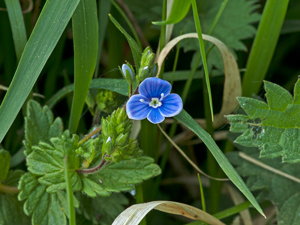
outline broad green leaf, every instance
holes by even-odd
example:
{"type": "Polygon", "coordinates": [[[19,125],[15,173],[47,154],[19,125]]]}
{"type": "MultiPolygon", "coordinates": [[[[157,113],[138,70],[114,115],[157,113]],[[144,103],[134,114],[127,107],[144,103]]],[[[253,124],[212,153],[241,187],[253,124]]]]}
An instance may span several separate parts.
{"type": "Polygon", "coordinates": [[[64,175],[64,159],[65,155],[68,155],[68,159],[69,173],[73,190],[82,190],[82,184],[81,180],[79,176],[75,170],[81,168],[80,159],[75,151],[78,147],[78,136],[74,135],[72,139],[68,137],[70,133],[66,132],[60,137],[50,138],[51,145],[41,141],[38,145],[32,147],[32,153],[28,155],[27,160],[27,166],[29,171],[34,175],[39,176],[38,181],[42,184],[47,186],[47,192],[53,193],[58,190],[66,188],[66,183],[64,175]]]}
{"type": "Polygon", "coordinates": [[[244,133],[236,139],[235,143],[250,147],[257,147],[261,150],[260,157],[274,158],[275,157],[282,156],[282,161],[284,162],[293,163],[300,162],[299,148],[300,144],[300,134],[299,130],[300,126],[300,119],[299,115],[300,103],[300,80],[298,80],[295,86],[294,93],[294,99],[287,90],[275,84],[265,81],[265,85],[267,104],[261,101],[249,98],[242,97],[238,98],[240,105],[248,115],[228,115],[227,117],[231,124],[230,130],[234,132],[244,133]]]}
{"type": "Polygon", "coordinates": [[[81,0],[76,9],[72,18],[73,35],[74,49],[74,92],[72,105],[70,118],[69,123],[69,131],[72,133],[76,133],[79,122],[82,112],[89,87],[95,68],[97,59],[98,49],[98,29],[97,8],[96,1],[85,0],[81,0]]]}
{"type": "Polygon", "coordinates": [[[143,181],[151,178],[160,174],[161,170],[158,165],[154,164],[154,161],[151,157],[142,156],[138,158],[133,158],[129,160],[123,160],[118,163],[110,162],[103,168],[96,173],[91,176],[91,178],[98,182],[101,180],[103,188],[108,191],[112,191],[116,192],[135,189],[133,184],[143,183],[143,181]]]}
{"type": "MultiPolygon", "coordinates": [[[[101,78],[97,79],[92,79],[92,80],[90,84],[89,89],[105,89],[113,91],[123,95],[128,96],[128,83],[123,79],[106,79],[101,78]]],[[[49,106],[49,108],[52,108],[55,104],[69,93],[73,92],[74,88],[73,84],[65,87],[60,90],[48,100],[48,101],[44,104],[49,106]]]]}
{"type": "Polygon", "coordinates": [[[63,206],[65,206],[64,199],[59,195],[66,195],[65,192],[49,194],[46,190],[46,186],[39,183],[37,177],[30,173],[26,173],[20,178],[18,189],[22,190],[21,191],[18,196],[19,201],[26,200],[23,207],[26,215],[33,215],[31,220],[33,225],[49,225],[58,224],[62,225],[67,224],[66,216],[65,215],[63,206]]]}
{"type": "Polygon", "coordinates": [[[191,0],[184,0],[186,1],[178,0],[174,0],[172,8],[170,15],[167,20],[158,22],[151,22],[155,25],[161,25],[174,24],[179,22],[185,17],[189,10],[191,4],[191,0]]]}
{"type": "MultiPolygon", "coordinates": [[[[30,217],[26,216],[23,211],[22,203],[18,201],[17,195],[15,194],[7,194],[0,192],[0,224],[2,225],[19,224],[26,225],[30,225],[30,217]]],[[[17,170],[15,171],[10,171],[7,176],[5,181],[1,183],[5,184],[4,185],[17,187],[19,179],[24,173],[23,171],[17,170]]],[[[1,155],[0,158],[1,160],[1,155]]]]}
{"type": "Polygon", "coordinates": [[[181,113],[174,117],[176,119],[196,134],[198,135],[210,151],[224,172],[228,177],[236,186],[246,197],[257,210],[263,215],[264,215],[261,208],[260,207],[255,199],[252,194],[247,187],[244,182],[230,163],[216,144],[212,137],[184,110],[182,110],[181,113]]]}
{"type": "Polygon", "coordinates": [[[128,205],[129,202],[127,198],[122,194],[113,194],[108,197],[96,196],[98,197],[92,198],[91,198],[85,195],[81,194],[78,193],[76,196],[81,203],[82,203],[78,209],[77,211],[80,215],[81,214],[95,225],[97,224],[106,225],[111,225],[114,219],[125,209],[124,205],[128,205]],[[100,219],[99,215],[101,215],[100,219]]]}
{"type": "Polygon", "coordinates": [[[285,16],[288,6],[289,0],[267,0],[258,29],[247,63],[246,71],[243,78],[243,83],[242,88],[243,92],[243,96],[251,96],[252,93],[257,93],[267,72],[269,66],[274,53],[277,42],[280,35],[281,27],[284,21],[285,16]]]}
{"type": "Polygon", "coordinates": [[[26,43],[27,42],[27,38],[24,21],[22,11],[19,0],[5,0],[6,7],[7,9],[10,22],[12,31],[15,48],[16,55],[17,57],[17,61],[21,60],[20,59],[26,43]]]}
{"type": "Polygon", "coordinates": [[[13,79],[2,103],[0,109],[0,128],[1,126],[0,135],[0,141],[1,143],[7,132],[17,115],[30,92],[45,64],[58,41],[62,33],[69,21],[79,1],[80,0],[66,0],[64,1],[48,0],[43,8],[38,20],[26,45],[16,71],[13,79]]]}
{"type": "Polygon", "coordinates": [[[4,180],[5,180],[7,175],[9,171],[10,165],[10,161],[11,157],[9,152],[5,150],[1,149],[0,152],[0,172],[1,170],[0,175],[0,183],[4,180]]]}
{"type": "MultiPolygon", "coordinates": [[[[236,166],[239,174],[244,177],[248,177],[247,185],[251,191],[259,191],[257,198],[260,201],[269,200],[276,205],[278,214],[278,225],[296,225],[300,223],[299,215],[300,211],[299,205],[300,201],[300,184],[294,181],[252,163],[239,156],[238,152],[227,153],[228,159],[236,166]]],[[[237,148],[245,153],[250,157],[266,165],[299,179],[300,164],[283,164],[279,158],[275,159],[260,158],[258,148],[252,148],[236,145],[237,148]]]]}
{"type": "MultiPolygon", "coordinates": [[[[256,31],[254,27],[250,24],[257,22],[260,18],[259,14],[255,10],[259,7],[257,0],[230,0],[227,4],[212,34],[211,35],[222,41],[231,51],[235,56],[234,52],[239,50],[246,51],[247,49],[245,45],[241,40],[253,37],[256,31]]],[[[210,0],[203,4],[198,4],[199,10],[202,33],[206,34],[208,33],[219,10],[224,0],[210,0]]],[[[183,20],[174,27],[174,34],[179,37],[181,30],[183,34],[187,33],[196,32],[192,14],[188,14],[183,20]]],[[[207,59],[208,68],[215,66],[218,70],[223,71],[224,69],[221,56],[217,49],[213,48],[210,52],[207,59]]],[[[196,40],[184,40],[180,42],[185,52],[190,51],[199,51],[199,46],[196,40]]],[[[192,65],[198,56],[199,52],[193,55],[192,65]]],[[[213,45],[211,44],[206,44],[206,51],[213,45]]]]}
{"type": "Polygon", "coordinates": [[[26,148],[25,154],[28,156],[32,151],[32,146],[37,145],[41,141],[46,143],[50,143],[50,138],[54,137],[58,137],[62,135],[63,129],[63,122],[59,117],[54,120],[53,115],[51,111],[48,106],[41,107],[41,106],[37,101],[30,100],[27,105],[27,116],[25,119],[25,139],[24,144],[26,148]]]}
{"type": "Polygon", "coordinates": [[[135,65],[136,71],[139,71],[140,60],[142,55],[142,51],[138,44],[134,41],[134,40],[122,27],[114,18],[113,16],[109,14],[109,17],[110,19],[120,31],[122,33],[123,33],[127,40],[129,44],[133,57],[135,65]]]}

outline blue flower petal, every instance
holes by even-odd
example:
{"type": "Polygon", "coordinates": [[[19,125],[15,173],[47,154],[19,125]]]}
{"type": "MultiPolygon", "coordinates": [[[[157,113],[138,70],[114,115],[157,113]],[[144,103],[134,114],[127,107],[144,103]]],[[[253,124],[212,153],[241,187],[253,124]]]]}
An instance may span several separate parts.
{"type": "Polygon", "coordinates": [[[152,107],[149,106],[149,100],[143,96],[139,94],[137,95],[133,95],[129,100],[126,105],[126,110],[127,114],[130,119],[139,120],[145,119],[150,112],[152,108],[152,107]],[[143,99],[146,102],[142,102],[139,100],[143,99]]]}
{"type": "Polygon", "coordinates": [[[159,108],[152,108],[152,110],[151,111],[147,117],[147,118],[151,123],[156,124],[160,123],[164,121],[164,116],[162,116],[159,110],[157,109],[159,108]]]}
{"type": "Polygon", "coordinates": [[[162,103],[161,107],[158,108],[162,115],[162,116],[167,117],[172,117],[179,114],[182,110],[183,106],[183,103],[181,97],[177,94],[171,94],[167,96],[162,100],[162,103]]]}
{"type": "Polygon", "coordinates": [[[139,93],[144,96],[150,99],[153,97],[160,98],[162,93],[166,96],[170,94],[171,88],[171,84],[168,82],[158,78],[154,77],[149,77],[151,78],[147,78],[140,84],[139,89],[139,93]]]}

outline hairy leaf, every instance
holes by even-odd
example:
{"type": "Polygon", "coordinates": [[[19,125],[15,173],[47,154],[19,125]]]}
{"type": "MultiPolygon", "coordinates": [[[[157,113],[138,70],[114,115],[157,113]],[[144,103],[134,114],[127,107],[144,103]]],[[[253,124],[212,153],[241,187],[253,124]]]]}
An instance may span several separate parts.
{"type": "MultiPolygon", "coordinates": [[[[234,55],[234,50],[241,50],[246,51],[247,49],[241,40],[248,38],[253,37],[256,31],[254,27],[251,24],[259,21],[260,15],[253,11],[259,7],[257,0],[230,0],[226,6],[214,30],[211,35],[222,41],[231,51],[234,55]]],[[[200,15],[201,26],[203,34],[207,34],[221,5],[224,0],[210,0],[212,1],[207,1],[203,4],[198,4],[200,15]]],[[[174,33],[178,36],[182,30],[182,34],[195,32],[195,27],[192,14],[190,14],[174,27],[174,33]]],[[[223,65],[221,56],[217,49],[215,48],[210,51],[207,61],[209,69],[213,65],[219,70],[223,71],[223,65]]],[[[193,50],[198,51],[199,45],[197,40],[182,40],[181,45],[185,51],[193,50]]],[[[197,57],[198,53],[194,55],[192,63],[197,57]]],[[[207,49],[213,45],[209,44],[207,49]]]]}
{"type": "Polygon", "coordinates": [[[83,214],[85,218],[91,221],[95,225],[95,224],[108,225],[112,224],[113,220],[126,208],[122,205],[126,205],[129,203],[127,198],[122,194],[112,194],[111,196],[107,197],[98,196],[95,198],[91,198],[84,195],[78,193],[76,196],[81,203],[82,203],[78,209],[77,211],[79,214],[83,214]]]}
{"type": "MultiPolygon", "coordinates": [[[[30,217],[26,216],[23,211],[22,204],[22,203],[18,201],[17,196],[16,194],[8,194],[0,192],[0,224],[3,225],[17,224],[28,225],[30,224],[30,217]]],[[[3,183],[3,185],[15,187],[17,187],[19,179],[24,173],[23,171],[17,170],[15,171],[11,171],[7,174],[6,179],[3,183]]],[[[1,155],[0,158],[1,160],[1,155]]]]}
{"type": "Polygon", "coordinates": [[[11,157],[8,151],[1,149],[0,152],[0,182],[1,182],[6,179],[6,177],[8,173],[10,165],[10,159],[11,157]]]}
{"type": "Polygon", "coordinates": [[[293,98],[289,92],[278,85],[265,81],[266,98],[268,103],[249,98],[242,97],[238,98],[240,104],[247,114],[248,115],[231,115],[227,116],[231,124],[230,130],[233,132],[243,132],[243,134],[236,139],[235,142],[242,145],[250,147],[257,147],[261,150],[260,157],[274,158],[275,157],[282,156],[282,161],[284,162],[293,163],[300,162],[300,119],[299,115],[300,103],[300,82],[299,79],[295,86],[293,98]]]}
{"type": "Polygon", "coordinates": [[[133,158],[129,160],[123,160],[118,163],[112,162],[108,163],[104,168],[100,170],[91,177],[94,181],[100,182],[103,187],[108,191],[115,192],[130,190],[134,189],[134,184],[142,183],[144,179],[145,180],[158,175],[162,172],[158,165],[154,164],[154,161],[151,157],[142,156],[138,158],[133,158]]]}
{"type": "MultiPolygon", "coordinates": [[[[18,194],[18,199],[21,201],[25,200],[24,207],[24,212],[28,215],[32,215],[32,224],[46,225],[59,224],[67,224],[65,210],[67,208],[66,193],[63,191],[59,191],[56,193],[51,194],[46,191],[46,186],[39,183],[37,177],[30,173],[27,173],[21,177],[18,188],[22,191],[18,194]]],[[[76,203],[73,205],[78,207],[78,201],[73,201],[76,203]]]]}
{"type": "MultiPolygon", "coordinates": [[[[228,159],[237,167],[237,171],[241,176],[248,177],[247,184],[250,190],[254,191],[259,190],[260,192],[257,198],[259,201],[268,200],[272,201],[276,205],[278,212],[278,225],[296,225],[300,223],[300,184],[292,180],[258,166],[240,157],[238,152],[227,153],[228,159]]],[[[238,145],[235,145],[241,150],[249,156],[273,168],[281,171],[297,178],[300,178],[299,174],[300,164],[283,164],[279,158],[273,159],[260,158],[258,148],[249,148],[238,145]]]]}
{"type": "Polygon", "coordinates": [[[63,128],[63,124],[61,119],[57,117],[54,121],[53,114],[47,105],[42,108],[37,101],[30,100],[27,106],[27,116],[25,119],[25,131],[26,129],[25,136],[26,140],[23,142],[26,148],[25,155],[29,155],[32,151],[32,146],[37,144],[41,141],[46,143],[50,143],[50,138],[54,137],[58,137],[62,134],[63,128]]]}

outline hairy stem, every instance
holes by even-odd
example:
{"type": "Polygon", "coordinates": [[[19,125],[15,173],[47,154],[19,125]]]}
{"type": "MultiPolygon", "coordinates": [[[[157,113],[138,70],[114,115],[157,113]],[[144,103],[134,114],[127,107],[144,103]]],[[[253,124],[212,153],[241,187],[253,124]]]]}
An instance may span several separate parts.
{"type": "Polygon", "coordinates": [[[3,184],[0,183],[0,192],[7,194],[16,194],[20,192],[20,190],[16,187],[11,186],[7,186],[3,184]]]}

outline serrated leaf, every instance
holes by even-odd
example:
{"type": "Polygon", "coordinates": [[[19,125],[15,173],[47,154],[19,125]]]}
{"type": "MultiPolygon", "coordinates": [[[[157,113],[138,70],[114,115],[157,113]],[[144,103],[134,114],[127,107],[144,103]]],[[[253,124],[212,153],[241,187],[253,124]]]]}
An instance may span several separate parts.
{"type": "Polygon", "coordinates": [[[6,177],[8,173],[10,165],[10,159],[11,157],[9,152],[5,150],[1,149],[0,152],[0,182],[1,182],[6,179],[6,177]]]}
{"type": "MultiPolygon", "coordinates": [[[[238,152],[227,153],[228,159],[237,167],[237,171],[241,176],[248,177],[247,184],[250,190],[255,191],[259,190],[260,192],[257,198],[259,201],[270,200],[276,205],[278,213],[278,225],[296,225],[300,223],[300,184],[292,180],[258,166],[240,157],[238,152]]],[[[237,148],[241,150],[249,156],[273,168],[281,171],[297,178],[300,178],[299,174],[300,164],[283,164],[279,158],[273,159],[259,158],[259,149],[240,146],[241,145],[236,145],[237,148]]]]}
{"type": "Polygon", "coordinates": [[[78,147],[77,144],[78,140],[75,135],[72,139],[68,137],[68,132],[59,138],[51,138],[50,141],[52,145],[42,142],[37,146],[32,147],[33,151],[27,158],[27,162],[28,170],[33,174],[39,176],[38,181],[42,184],[47,186],[47,192],[53,193],[61,189],[65,189],[66,186],[64,174],[64,159],[65,155],[68,155],[68,159],[69,173],[72,186],[73,190],[82,190],[82,184],[81,180],[79,176],[75,170],[81,168],[80,162],[80,158],[76,155],[75,151],[78,147]]]}
{"type": "MultiPolygon", "coordinates": [[[[30,223],[30,217],[26,216],[23,211],[22,203],[18,201],[17,195],[15,194],[7,194],[0,192],[0,224],[3,225],[11,225],[20,224],[29,225],[30,223]]],[[[17,170],[15,171],[10,171],[7,175],[6,180],[2,183],[5,185],[10,186],[14,186],[16,187],[20,178],[24,173],[23,171],[17,170]]]]}
{"type": "Polygon", "coordinates": [[[27,107],[27,116],[25,119],[25,137],[26,139],[24,144],[27,150],[23,152],[28,156],[32,151],[32,146],[37,145],[41,141],[46,143],[50,143],[50,138],[54,137],[58,137],[62,135],[63,128],[63,124],[61,119],[57,117],[54,121],[53,114],[48,106],[41,107],[39,103],[33,100],[29,100],[27,107]]]}
{"type": "MultiPolygon", "coordinates": [[[[234,51],[240,50],[245,51],[248,50],[241,40],[255,36],[256,30],[251,24],[260,20],[260,16],[257,12],[253,12],[259,7],[257,0],[230,0],[226,6],[214,30],[211,35],[222,41],[231,51],[235,56],[234,51]]],[[[205,4],[198,4],[200,15],[201,26],[203,34],[207,34],[220,7],[224,0],[212,0],[210,1],[206,1],[205,4]]],[[[183,20],[174,27],[174,33],[179,37],[181,30],[183,34],[188,33],[195,32],[195,26],[192,14],[188,14],[183,20]]],[[[217,49],[213,48],[209,54],[207,62],[210,69],[213,66],[222,71],[224,70],[221,56],[217,49]]],[[[181,45],[186,52],[191,50],[198,51],[199,47],[197,40],[182,40],[181,45]]],[[[198,53],[194,55],[191,66],[197,57],[198,53]]],[[[213,45],[209,44],[206,49],[208,49],[213,45]]]]}
{"type": "Polygon", "coordinates": [[[295,97],[293,98],[289,92],[283,88],[275,84],[265,81],[265,85],[267,104],[261,101],[244,97],[238,98],[240,105],[248,115],[229,115],[227,117],[231,124],[230,130],[233,132],[243,132],[243,134],[236,139],[235,142],[242,145],[250,147],[257,147],[261,150],[260,157],[274,158],[275,157],[282,156],[282,161],[284,162],[293,163],[300,162],[300,119],[299,115],[300,109],[300,103],[299,98],[300,90],[300,81],[298,80],[295,86],[295,97]]]}
{"type": "Polygon", "coordinates": [[[99,182],[101,180],[103,187],[108,191],[116,191],[116,192],[135,189],[133,184],[141,183],[145,180],[158,175],[162,172],[158,165],[154,164],[154,160],[149,157],[143,156],[138,158],[133,158],[129,160],[124,160],[117,163],[111,162],[107,164],[104,168],[95,173],[92,179],[94,179],[99,182]]]}
{"type": "Polygon", "coordinates": [[[108,197],[97,196],[96,198],[91,198],[84,195],[78,193],[76,196],[79,200],[82,203],[77,211],[80,214],[84,215],[85,218],[93,222],[91,223],[93,224],[110,225],[117,216],[126,208],[123,206],[128,204],[128,199],[122,194],[113,194],[108,197]]]}
{"type": "Polygon", "coordinates": [[[18,199],[21,201],[25,200],[24,207],[24,211],[26,215],[32,215],[32,224],[44,225],[61,224],[59,225],[67,224],[66,217],[63,210],[65,209],[62,207],[66,205],[61,202],[62,197],[58,195],[66,195],[66,193],[62,191],[58,194],[59,193],[49,194],[46,190],[46,186],[39,183],[37,177],[36,177],[30,173],[27,173],[21,177],[18,188],[22,191],[18,194],[18,199]]]}

